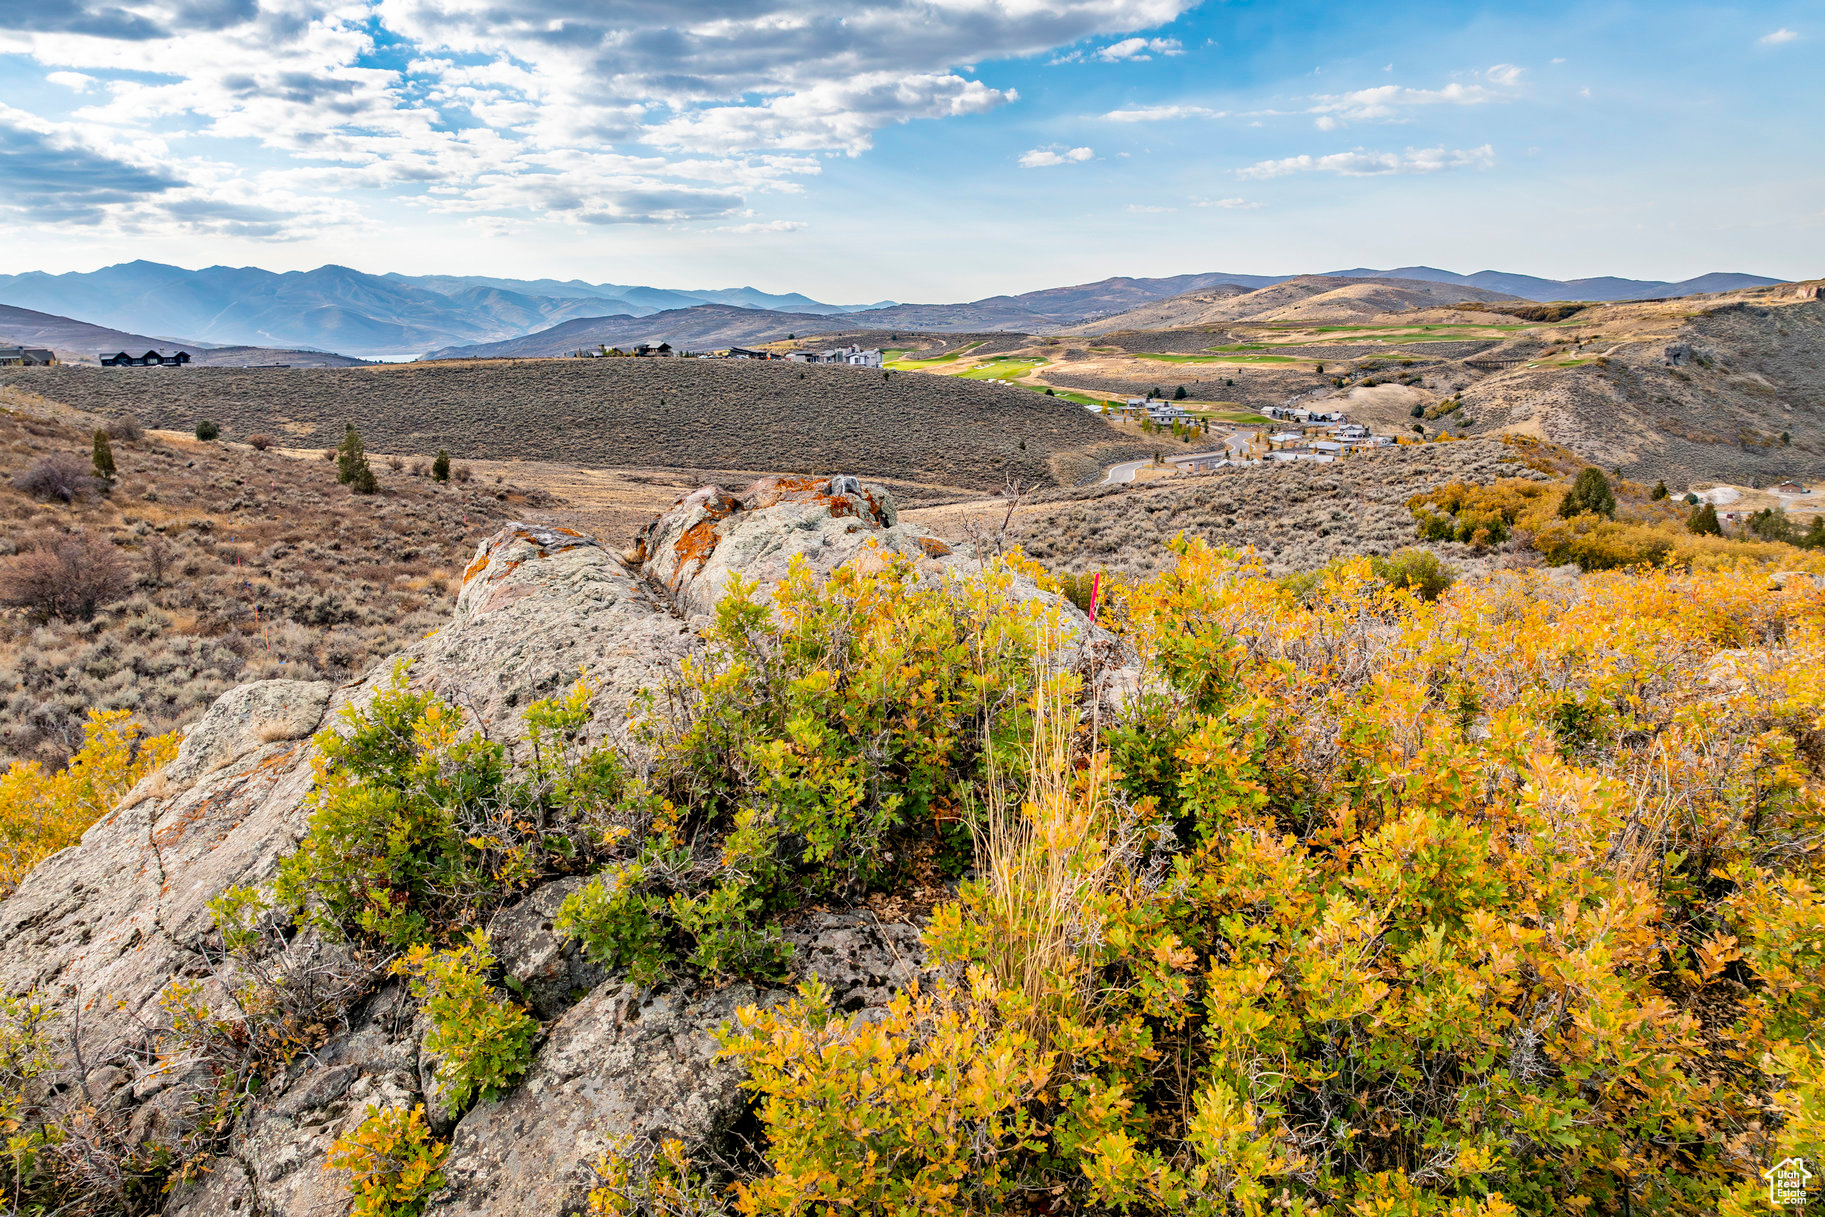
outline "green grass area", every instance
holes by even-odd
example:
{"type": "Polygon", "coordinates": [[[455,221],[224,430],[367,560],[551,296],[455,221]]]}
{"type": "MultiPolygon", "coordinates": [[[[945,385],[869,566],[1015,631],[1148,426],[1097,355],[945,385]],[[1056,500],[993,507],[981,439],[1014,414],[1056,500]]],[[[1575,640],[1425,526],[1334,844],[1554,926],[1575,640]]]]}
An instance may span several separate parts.
{"type": "Polygon", "coordinates": [[[1037,358],[997,356],[979,365],[957,373],[958,378],[982,380],[1014,380],[1045,364],[1045,360],[1037,358]]]}
{"type": "Polygon", "coordinates": [[[987,340],[980,340],[952,353],[927,359],[901,359],[887,364],[884,357],[884,366],[893,370],[902,370],[919,371],[934,366],[954,362],[983,344],[987,340]]]}
{"type": "Polygon", "coordinates": [[[1081,393],[1043,385],[1015,382],[1015,386],[1043,395],[1051,388],[1051,395],[1056,399],[1090,407],[1098,407],[1109,405],[1114,408],[1119,408],[1122,402],[1116,400],[1089,396],[1081,393]]]}

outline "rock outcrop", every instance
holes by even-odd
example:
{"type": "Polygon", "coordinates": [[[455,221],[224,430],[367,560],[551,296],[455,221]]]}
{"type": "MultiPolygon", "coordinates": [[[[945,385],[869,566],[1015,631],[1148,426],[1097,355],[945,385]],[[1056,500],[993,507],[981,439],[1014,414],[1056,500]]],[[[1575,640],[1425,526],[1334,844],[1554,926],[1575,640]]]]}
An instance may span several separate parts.
{"type": "MultiPolygon", "coordinates": [[[[515,738],[525,706],[584,677],[595,690],[600,730],[617,730],[632,696],[674,671],[731,576],[776,583],[796,555],[821,574],[874,553],[907,555],[935,579],[961,557],[930,533],[899,523],[890,495],[850,479],[769,478],[736,495],[705,486],[648,528],[637,570],[581,533],[515,524],[484,541],[466,572],[450,623],[349,686],[271,680],[231,690],[189,732],[173,763],[141,783],[77,845],[43,862],[0,907],[0,993],[38,992],[80,1019],[83,1072],[98,1102],[122,1110],[148,1105],[173,1079],[156,1079],[152,1042],[160,995],[175,979],[200,979],[207,999],[225,997],[204,949],[215,929],[206,904],[230,886],[265,884],[306,832],[314,734],[397,678],[433,690],[471,714],[496,738],[515,738]]],[[[494,915],[488,930],[499,960],[545,1028],[526,1079],[499,1101],[475,1105],[450,1127],[449,1183],[430,1211],[450,1217],[579,1211],[591,1161],[611,1135],[663,1132],[693,1141],[713,1140],[742,1110],[738,1076],[715,1060],[715,1031],[741,1003],[781,1000],[784,989],[641,990],[589,963],[552,926],[559,905],[579,880],[548,882],[494,915]]],[[[345,1181],[321,1168],[331,1143],[359,1123],[369,1105],[434,1105],[417,1006],[400,982],[387,981],[357,1004],[340,1029],[264,1087],[235,1123],[230,1151],[197,1181],[174,1190],[165,1212],[193,1217],[343,1212],[345,1181]]],[[[822,977],[846,1010],[879,1005],[919,973],[918,930],[856,914],[824,913],[791,930],[800,975],[822,977]]],[[[1043,595],[1026,579],[1015,594],[1043,595]]]]}

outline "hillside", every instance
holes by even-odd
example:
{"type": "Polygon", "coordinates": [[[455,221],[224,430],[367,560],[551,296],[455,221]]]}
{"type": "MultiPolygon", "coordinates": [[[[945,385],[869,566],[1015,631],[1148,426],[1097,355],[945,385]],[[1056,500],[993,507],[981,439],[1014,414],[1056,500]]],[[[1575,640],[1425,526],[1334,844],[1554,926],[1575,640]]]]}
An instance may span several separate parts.
{"type": "Polygon", "coordinates": [[[1099,417],[1075,405],[1019,389],[991,384],[844,367],[681,359],[623,359],[394,365],[355,369],[190,370],[178,376],[117,376],[96,368],[0,369],[0,380],[106,417],[134,413],[145,425],[189,431],[200,417],[214,418],[232,440],[263,430],[299,447],[332,447],[352,421],[374,451],[427,455],[444,446],[459,458],[547,460],[592,467],[646,467],[817,472],[866,466],[886,478],[994,490],[1011,473],[1027,483],[1076,480],[1096,470],[1081,454],[1122,438],[1099,417]]]}
{"type": "Polygon", "coordinates": [[[51,348],[63,362],[96,364],[99,356],[124,350],[137,356],[152,348],[168,353],[180,349],[188,352],[197,366],[231,367],[274,365],[338,367],[358,365],[364,361],[328,352],[239,346],[213,347],[168,337],[160,338],[120,331],[82,321],[0,304],[0,345],[12,344],[51,348]]]}
{"type": "MultiPolygon", "coordinates": [[[[1096,622],[1034,564],[909,524],[880,485],[823,476],[697,488],[651,522],[624,557],[591,536],[517,521],[481,537],[436,626],[353,679],[242,683],[212,702],[180,741],[95,732],[76,782],[15,770],[0,822],[0,1027],[21,1212],[108,1215],[130,1183],[134,1217],[607,1215],[797,1217],[828,1210],[944,1217],[1320,1213],[1757,1213],[1768,1159],[1811,1152],[1819,957],[1825,636],[1817,558],[1792,551],[1715,571],[1500,572],[1486,579],[1411,583],[1412,566],[1339,563],[1319,578],[1275,581],[1245,556],[1189,540],[1150,577],[1104,583],[1096,622]]],[[[1328,493],[1300,514],[1304,532],[1352,504],[1328,493]]]]}
{"type": "Polygon", "coordinates": [[[1466,275],[1425,266],[1413,266],[1379,270],[1363,268],[1328,272],[1331,276],[1413,279],[1461,285],[1509,294],[1533,301],[1579,301],[1606,302],[1718,292],[1778,284],[1781,280],[1751,274],[1716,272],[1681,281],[1637,280],[1610,276],[1560,280],[1489,270],[1466,275]]]}
{"type": "Polygon", "coordinates": [[[1069,333],[1095,335],[1118,331],[1157,330],[1201,326],[1219,326],[1239,322],[1294,321],[1337,323],[1364,320],[1381,314],[1474,301],[1497,302],[1516,300],[1515,296],[1468,287],[1415,280],[1379,279],[1367,280],[1320,276],[1303,276],[1252,291],[1215,290],[1187,293],[1070,329],[1069,333]]]}

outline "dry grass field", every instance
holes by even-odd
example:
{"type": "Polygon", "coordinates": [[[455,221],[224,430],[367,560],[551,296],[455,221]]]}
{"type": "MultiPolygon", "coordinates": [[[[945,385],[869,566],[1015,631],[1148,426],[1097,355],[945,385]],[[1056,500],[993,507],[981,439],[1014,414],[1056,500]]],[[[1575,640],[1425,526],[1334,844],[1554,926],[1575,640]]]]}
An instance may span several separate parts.
{"type": "Polygon", "coordinates": [[[86,710],[126,708],[154,732],[194,719],[222,692],[244,681],[268,678],[347,679],[445,622],[462,568],[478,540],[544,498],[480,477],[465,486],[394,474],[378,461],[382,491],[364,498],[337,484],[333,464],[234,445],[152,435],[111,442],[119,476],[110,490],[84,485],[72,502],[37,497],[18,487],[19,476],[40,462],[63,457],[79,470],[90,467],[92,421],[32,402],[0,413],[0,516],[8,521],[0,551],[0,583],[21,557],[76,542],[95,544],[102,556],[84,562],[118,566],[118,595],[87,620],[45,619],[18,607],[0,616],[0,758],[58,762],[79,742],[86,710]]]}
{"type": "MultiPolygon", "coordinates": [[[[1084,487],[1043,492],[1017,508],[1005,538],[1053,569],[1078,573],[1100,569],[1145,575],[1170,566],[1173,558],[1165,544],[1181,533],[1220,545],[1255,549],[1273,573],[1312,570],[1339,556],[1380,555],[1418,543],[1408,500],[1415,494],[1450,481],[1488,482],[1500,477],[1532,476],[1510,446],[1488,440],[1398,447],[1323,467],[1285,464],[1246,466],[1134,485],[1084,487]]],[[[1007,512],[1005,503],[981,502],[912,510],[906,516],[945,536],[962,539],[974,532],[995,532],[1007,512]]],[[[1465,570],[1482,564],[1463,545],[1430,545],[1465,570]]]]}
{"type": "Polygon", "coordinates": [[[1101,419],[1077,405],[996,384],[858,368],[712,360],[602,359],[467,362],[340,369],[5,369],[0,381],[101,415],[134,414],[146,425],[188,431],[200,417],[214,419],[230,440],[265,431],[301,448],[334,445],[346,421],[356,424],[373,450],[427,455],[444,446],[458,459],[543,461],[598,468],[734,469],[816,473],[854,471],[875,477],[982,490],[1000,486],[1010,474],[1029,484],[1059,480],[1052,459],[1119,438],[1101,419]]]}

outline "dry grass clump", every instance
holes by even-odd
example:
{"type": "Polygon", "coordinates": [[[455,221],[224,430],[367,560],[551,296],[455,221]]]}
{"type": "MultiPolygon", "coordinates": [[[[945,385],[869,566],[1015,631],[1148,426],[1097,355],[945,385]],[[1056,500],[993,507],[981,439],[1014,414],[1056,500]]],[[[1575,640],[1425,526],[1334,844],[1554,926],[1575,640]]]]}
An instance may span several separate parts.
{"type": "Polygon", "coordinates": [[[442,447],[467,460],[545,460],[584,466],[734,469],[825,474],[850,470],[876,477],[984,489],[999,487],[1010,474],[1028,486],[1052,481],[1051,456],[1118,438],[1108,423],[1080,406],[1020,389],[946,377],[749,361],[603,359],[506,361],[351,368],[187,369],[181,376],[127,377],[76,367],[0,371],[0,386],[18,383],[79,408],[107,415],[131,409],[153,426],[188,431],[204,410],[233,437],[288,428],[299,447],[335,444],[351,422],[374,452],[428,455],[442,447]]]}
{"type": "Polygon", "coordinates": [[[0,518],[11,541],[0,540],[0,597],[13,607],[0,615],[0,761],[31,760],[55,768],[81,745],[88,709],[129,711],[152,734],[194,719],[219,695],[243,681],[276,677],[346,680],[444,623],[459,573],[475,543],[515,509],[514,498],[401,477],[384,479],[379,495],[357,500],[336,483],[333,467],[229,445],[147,439],[115,448],[119,476],[111,494],[40,501],[14,484],[17,473],[53,459],[87,468],[88,428],[18,413],[0,413],[0,518]]]}

